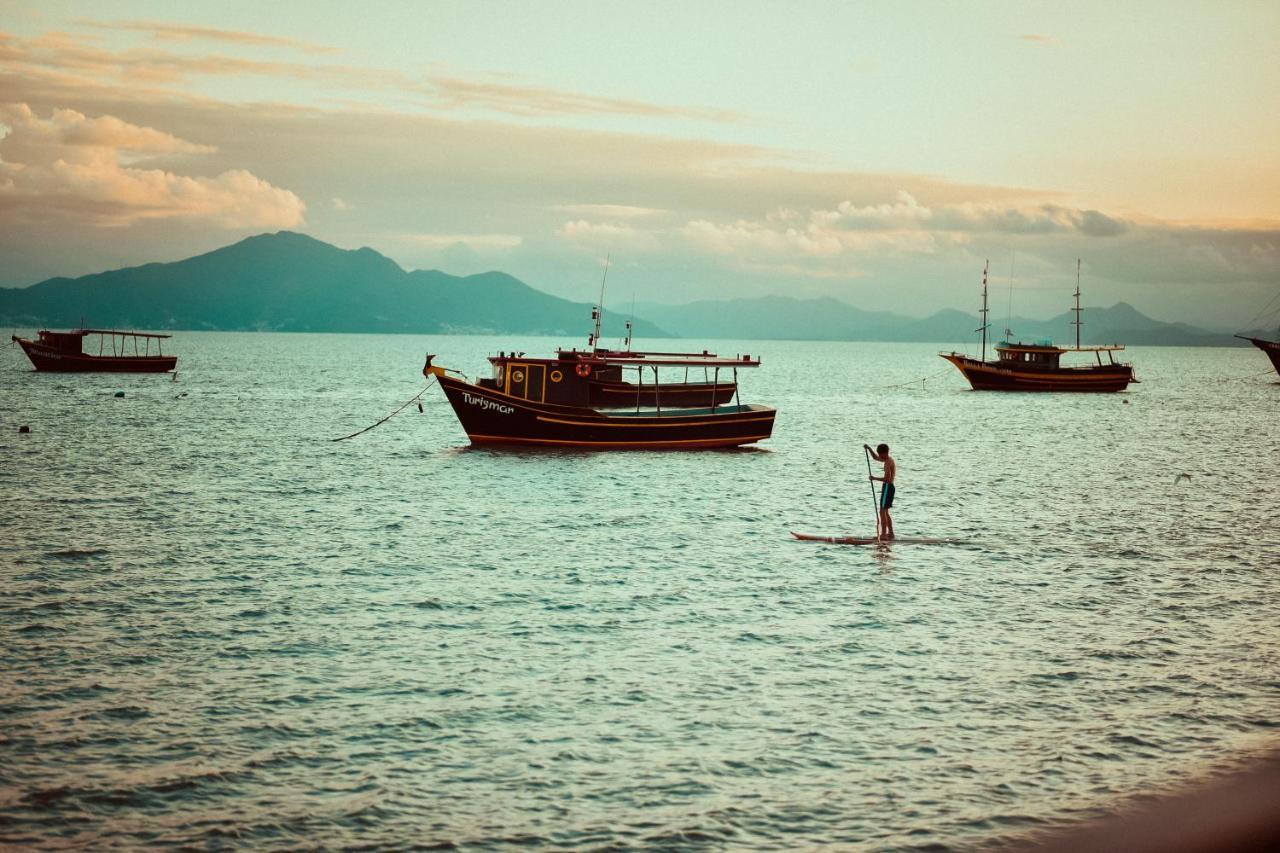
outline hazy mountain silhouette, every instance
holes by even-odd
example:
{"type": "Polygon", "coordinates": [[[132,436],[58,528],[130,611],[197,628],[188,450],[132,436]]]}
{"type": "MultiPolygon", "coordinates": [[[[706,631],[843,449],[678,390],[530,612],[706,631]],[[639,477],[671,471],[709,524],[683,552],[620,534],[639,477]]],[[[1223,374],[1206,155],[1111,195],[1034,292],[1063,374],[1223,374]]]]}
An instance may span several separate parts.
{"type": "MultiPolygon", "coordinates": [[[[583,335],[590,329],[591,306],[550,296],[498,271],[458,278],[438,271],[407,271],[373,249],[343,250],[302,234],[283,232],[256,236],[214,251],[174,263],[155,263],[75,278],[53,278],[24,289],[0,289],[0,323],[7,325],[69,327],[84,324],[130,328],[341,332],[484,333],[583,335]]],[[[605,330],[612,336],[622,335],[623,318],[605,313],[605,330]]],[[[665,332],[642,320],[635,321],[636,335],[664,337],[665,332]]]]}
{"type": "MultiPolygon", "coordinates": [[[[772,296],[762,298],[702,301],[684,305],[637,304],[636,313],[682,337],[811,340],[851,340],[964,343],[977,340],[978,316],[953,309],[942,310],[926,318],[914,318],[884,311],[866,311],[832,298],[802,299],[772,296]]],[[[1084,310],[1081,339],[1084,344],[1119,343],[1139,345],[1239,345],[1229,334],[1213,332],[1180,323],[1168,323],[1151,319],[1123,301],[1108,308],[1089,307],[1084,310]]],[[[1044,321],[1014,316],[1008,323],[1015,340],[1051,339],[1060,344],[1075,342],[1070,311],[1044,321]]],[[[989,340],[996,341],[1003,337],[1004,324],[993,322],[989,340]]]]}
{"type": "MultiPolygon", "coordinates": [[[[577,338],[590,328],[590,305],[553,297],[499,271],[460,277],[437,271],[407,271],[373,249],[344,250],[302,234],[285,231],[253,237],[214,251],[174,263],[155,263],[75,278],[53,278],[23,289],[0,289],[0,325],[73,327],[85,324],[118,328],[363,332],[547,334],[577,338]]],[[[865,311],[833,298],[805,299],[769,295],[761,298],[701,301],[682,305],[636,304],[635,335],[639,339],[667,337],[763,339],[905,341],[967,343],[976,339],[977,316],[949,309],[921,319],[883,311],[865,311]]],[[[1081,342],[1162,345],[1249,345],[1226,334],[1154,320],[1124,302],[1105,308],[1086,308],[1081,342]]],[[[1016,339],[1074,340],[1070,312],[1044,321],[1015,317],[1009,323],[1016,339]]],[[[623,316],[605,313],[604,331],[610,338],[622,336],[623,316]]],[[[991,341],[1001,338],[1004,324],[993,323],[991,341]]]]}

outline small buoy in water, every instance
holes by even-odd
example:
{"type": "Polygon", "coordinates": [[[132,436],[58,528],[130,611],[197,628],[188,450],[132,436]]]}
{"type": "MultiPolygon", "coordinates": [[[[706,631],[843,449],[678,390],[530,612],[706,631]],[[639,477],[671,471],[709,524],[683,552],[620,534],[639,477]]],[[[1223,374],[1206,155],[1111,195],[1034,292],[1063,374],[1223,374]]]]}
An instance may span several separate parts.
{"type": "Polygon", "coordinates": [[[20,425],[17,431],[21,434],[29,434],[31,431],[29,425],[20,425]]]}
{"type": "Polygon", "coordinates": [[[421,402],[419,402],[417,406],[419,412],[422,413],[424,412],[423,406],[421,402]]]}
{"type": "Polygon", "coordinates": [[[117,398],[121,398],[125,397],[125,393],[123,390],[119,390],[115,392],[114,396],[117,398]]]}
{"type": "Polygon", "coordinates": [[[1123,402],[1123,404],[1127,405],[1129,404],[1129,400],[1125,399],[1121,402],[1123,402]]]}

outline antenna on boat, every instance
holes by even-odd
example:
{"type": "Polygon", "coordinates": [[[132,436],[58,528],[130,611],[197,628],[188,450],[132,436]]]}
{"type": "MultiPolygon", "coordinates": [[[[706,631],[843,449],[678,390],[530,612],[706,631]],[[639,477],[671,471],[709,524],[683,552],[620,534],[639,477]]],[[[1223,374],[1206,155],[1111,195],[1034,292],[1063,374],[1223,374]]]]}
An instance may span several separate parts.
{"type": "Polygon", "coordinates": [[[598,344],[601,332],[601,320],[603,308],[603,302],[605,287],[611,254],[606,257],[599,300],[597,305],[593,308],[594,331],[589,340],[589,347],[594,349],[598,344]]]}
{"type": "Polygon", "coordinates": [[[985,361],[985,355],[987,339],[987,333],[990,326],[988,319],[989,308],[988,305],[988,275],[989,259],[985,259],[984,266],[982,284],[983,284],[982,305],[980,312],[982,316],[982,323],[979,330],[982,334],[982,361],[985,361]]]}
{"type": "Polygon", "coordinates": [[[1016,256],[1016,251],[1012,251],[1011,256],[1007,315],[1005,331],[1005,341],[1011,341],[1012,335],[1012,331],[1009,327],[1011,324],[1011,313],[1012,299],[1015,276],[1014,276],[1016,256]]]}
{"type": "Polygon", "coordinates": [[[1075,318],[1071,323],[1075,327],[1076,345],[1076,349],[1080,350],[1080,328],[1082,324],[1081,319],[1080,294],[1080,270],[1081,262],[1079,258],[1077,260],[1077,278],[1076,287],[1074,295],[1074,310],[1075,318]]]}
{"type": "Polygon", "coordinates": [[[633,296],[630,315],[625,325],[626,334],[624,347],[626,352],[630,352],[631,348],[632,333],[633,327],[635,300],[635,295],[633,290],[633,296]]]}

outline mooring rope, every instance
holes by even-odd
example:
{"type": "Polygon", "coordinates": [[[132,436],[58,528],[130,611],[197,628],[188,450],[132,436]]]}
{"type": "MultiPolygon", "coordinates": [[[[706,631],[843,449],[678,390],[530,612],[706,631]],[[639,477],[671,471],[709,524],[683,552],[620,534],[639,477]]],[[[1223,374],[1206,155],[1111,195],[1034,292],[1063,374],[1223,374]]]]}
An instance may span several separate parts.
{"type": "Polygon", "coordinates": [[[430,377],[422,390],[391,413],[377,422],[367,427],[349,435],[338,438],[331,439],[331,441],[336,442],[350,439],[369,431],[383,424],[412,404],[420,399],[431,387],[434,377],[430,377]]]}
{"type": "Polygon", "coordinates": [[[923,384],[929,380],[941,376],[950,372],[953,368],[949,367],[928,376],[911,381],[884,386],[887,389],[898,388],[918,384],[923,384]]]}

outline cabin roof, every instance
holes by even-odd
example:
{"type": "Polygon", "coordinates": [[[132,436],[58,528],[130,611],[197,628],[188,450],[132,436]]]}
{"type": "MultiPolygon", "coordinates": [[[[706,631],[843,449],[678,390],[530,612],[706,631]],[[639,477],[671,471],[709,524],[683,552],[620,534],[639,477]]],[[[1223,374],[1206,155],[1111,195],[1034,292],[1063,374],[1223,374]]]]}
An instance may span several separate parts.
{"type": "Polygon", "coordinates": [[[718,358],[717,353],[712,353],[705,349],[700,352],[662,351],[614,350],[598,347],[593,349],[580,351],[576,348],[561,348],[556,351],[561,357],[574,358],[593,355],[600,356],[615,356],[622,357],[645,356],[695,357],[706,358],[718,358]]]}
{"type": "Polygon", "coordinates": [[[998,351],[1043,352],[1055,352],[1059,353],[1074,352],[1099,352],[1120,351],[1125,349],[1125,345],[1104,345],[1073,347],[1062,347],[1051,344],[1032,344],[1001,342],[994,347],[998,351]]]}
{"type": "Polygon", "coordinates": [[[128,337],[151,338],[155,338],[166,339],[172,336],[168,334],[160,334],[129,331],[97,329],[75,329],[70,332],[61,334],[71,334],[83,336],[92,334],[115,335],[128,337]]]}
{"type": "Polygon", "coordinates": [[[667,366],[747,368],[760,366],[760,358],[746,354],[734,357],[721,357],[714,354],[695,354],[634,352],[630,353],[620,352],[561,351],[559,357],[549,358],[530,357],[514,354],[502,354],[488,358],[493,365],[515,361],[522,362],[577,362],[595,365],[626,366],[667,366]]]}

